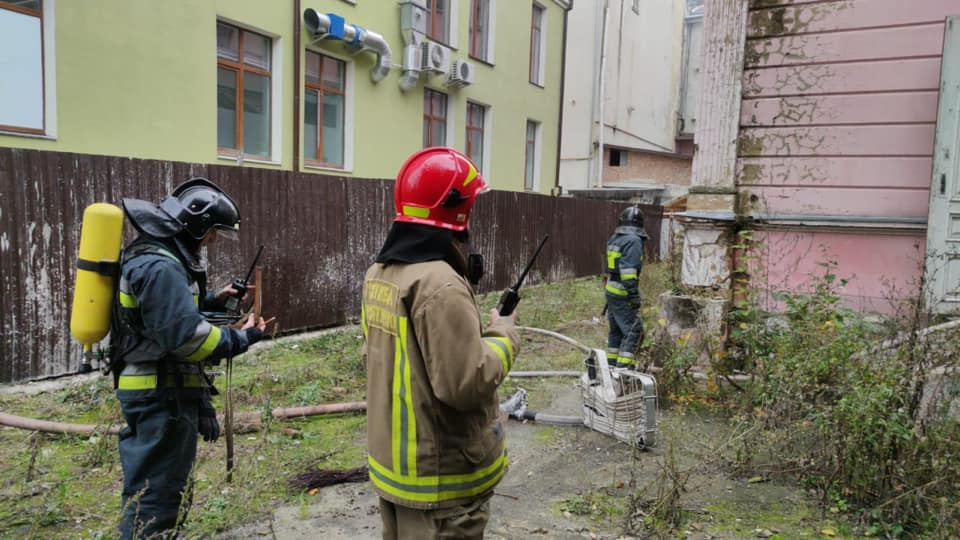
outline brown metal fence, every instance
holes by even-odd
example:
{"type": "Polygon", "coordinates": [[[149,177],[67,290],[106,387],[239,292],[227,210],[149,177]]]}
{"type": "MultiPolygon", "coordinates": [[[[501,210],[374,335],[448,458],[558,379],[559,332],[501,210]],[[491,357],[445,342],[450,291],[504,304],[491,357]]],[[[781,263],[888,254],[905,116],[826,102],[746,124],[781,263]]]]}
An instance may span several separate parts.
{"type": "MultiPolygon", "coordinates": [[[[81,349],[68,332],[81,214],[91,202],[119,203],[123,196],[158,201],[177,184],[192,175],[207,176],[223,187],[240,205],[243,222],[240,243],[220,242],[210,250],[212,286],[222,285],[245,271],[260,244],[266,246],[259,265],[263,270],[264,313],[279,316],[283,332],[332,326],[356,320],[362,277],[381,246],[393,215],[392,182],[259,169],[0,148],[0,305],[0,383],[67,374],[78,368],[81,349]]],[[[481,196],[471,221],[472,239],[485,257],[488,271],[480,290],[502,289],[513,281],[543,235],[552,235],[526,283],[532,284],[594,274],[601,272],[604,241],[615,225],[622,203],[553,197],[524,193],[495,191],[481,196]]],[[[660,207],[644,207],[650,237],[659,239],[660,207]]],[[[657,257],[658,241],[648,242],[648,257],[657,257]]]]}

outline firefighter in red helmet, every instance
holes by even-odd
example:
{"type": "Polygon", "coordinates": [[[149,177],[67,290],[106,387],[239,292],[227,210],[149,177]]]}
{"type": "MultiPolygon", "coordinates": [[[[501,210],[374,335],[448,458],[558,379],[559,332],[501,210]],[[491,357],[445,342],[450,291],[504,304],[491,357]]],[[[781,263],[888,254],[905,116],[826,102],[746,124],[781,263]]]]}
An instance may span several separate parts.
{"type": "Polygon", "coordinates": [[[395,186],[396,217],[383,247],[365,277],[362,301],[362,325],[365,337],[363,355],[367,371],[368,435],[368,461],[371,479],[380,498],[384,538],[481,538],[489,516],[489,498],[508,467],[503,428],[499,420],[497,388],[510,371],[521,345],[514,327],[514,315],[502,317],[493,309],[490,324],[484,328],[471,289],[483,272],[479,255],[469,253],[468,221],[475,198],[489,187],[471,160],[450,148],[430,148],[414,153],[400,169],[395,186]]]}

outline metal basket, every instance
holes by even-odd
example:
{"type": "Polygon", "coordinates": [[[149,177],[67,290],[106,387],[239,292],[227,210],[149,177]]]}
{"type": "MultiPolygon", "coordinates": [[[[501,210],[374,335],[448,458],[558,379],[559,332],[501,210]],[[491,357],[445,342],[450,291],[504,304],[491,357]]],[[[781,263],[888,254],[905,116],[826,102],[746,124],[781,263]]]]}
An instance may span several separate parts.
{"type": "Polygon", "coordinates": [[[605,351],[593,348],[586,361],[588,370],[580,379],[583,401],[584,425],[602,433],[611,435],[623,442],[640,447],[654,446],[658,403],[656,380],[651,375],[624,368],[612,368],[608,366],[605,351]]]}

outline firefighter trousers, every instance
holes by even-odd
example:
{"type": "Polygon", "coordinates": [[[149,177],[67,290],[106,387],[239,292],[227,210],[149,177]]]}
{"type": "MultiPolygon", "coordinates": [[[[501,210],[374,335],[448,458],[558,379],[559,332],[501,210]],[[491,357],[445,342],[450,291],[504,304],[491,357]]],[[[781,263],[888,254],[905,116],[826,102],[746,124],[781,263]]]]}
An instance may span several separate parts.
{"type": "Polygon", "coordinates": [[[607,348],[608,362],[614,366],[618,364],[632,366],[635,361],[635,352],[644,336],[643,319],[638,315],[639,308],[635,300],[632,304],[629,298],[607,294],[607,314],[609,325],[607,348]]]}
{"type": "Polygon", "coordinates": [[[123,470],[122,515],[120,526],[120,539],[147,538],[173,533],[184,520],[191,499],[187,484],[195,460],[197,447],[197,422],[199,399],[178,398],[173,388],[142,391],[118,390],[117,395],[127,425],[119,432],[119,452],[123,470]]]}
{"type": "Polygon", "coordinates": [[[380,498],[380,505],[384,540],[411,540],[454,539],[481,540],[484,535],[484,530],[489,519],[489,501],[492,494],[488,494],[461,506],[432,510],[422,510],[405,507],[380,498]]]}

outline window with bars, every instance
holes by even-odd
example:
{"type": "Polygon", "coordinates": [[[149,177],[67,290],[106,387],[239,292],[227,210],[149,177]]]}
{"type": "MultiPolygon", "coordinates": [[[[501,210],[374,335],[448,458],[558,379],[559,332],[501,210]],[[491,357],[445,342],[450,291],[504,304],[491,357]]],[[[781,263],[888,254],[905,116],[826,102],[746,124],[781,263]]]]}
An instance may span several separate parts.
{"type": "Polygon", "coordinates": [[[309,164],[339,168],[344,168],[345,131],[346,65],[344,61],[311,51],[306,51],[304,113],[304,158],[309,164]]]}
{"type": "Polygon", "coordinates": [[[526,124],[524,186],[524,190],[535,190],[537,186],[537,175],[539,172],[537,165],[538,141],[539,133],[539,122],[528,120],[526,124]]]}
{"type": "Polygon", "coordinates": [[[218,110],[217,134],[219,153],[229,155],[239,155],[269,159],[271,147],[271,76],[272,39],[263,35],[224,23],[217,22],[217,100],[218,110]]]}
{"type": "Polygon", "coordinates": [[[470,32],[469,55],[474,58],[487,62],[490,62],[489,46],[490,48],[491,8],[491,0],[471,0],[470,32]]]}
{"type": "Polygon", "coordinates": [[[544,52],[543,42],[544,28],[544,18],[545,8],[537,3],[533,4],[530,37],[529,78],[530,82],[539,86],[543,86],[544,82],[543,70],[544,52]]]}
{"type": "Polygon", "coordinates": [[[450,0],[426,0],[426,12],[427,16],[426,25],[428,37],[434,40],[445,44],[449,44],[450,38],[450,0]]]}
{"type": "Polygon", "coordinates": [[[466,154],[481,170],[483,166],[484,148],[484,136],[486,109],[484,106],[475,103],[467,102],[466,127],[466,154]]]}
{"type": "Polygon", "coordinates": [[[0,131],[7,131],[31,134],[45,134],[45,94],[43,12],[41,0],[0,0],[0,80],[0,131]]]}
{"type": "Polygon", "coordinates": [[[423,140],[423,147],[446,146],[447,110],[447,95],[425,87],[424,92],[423,140]]]}

